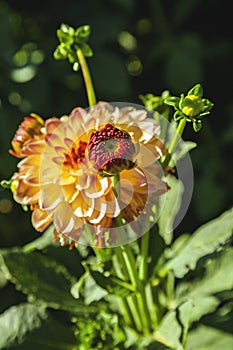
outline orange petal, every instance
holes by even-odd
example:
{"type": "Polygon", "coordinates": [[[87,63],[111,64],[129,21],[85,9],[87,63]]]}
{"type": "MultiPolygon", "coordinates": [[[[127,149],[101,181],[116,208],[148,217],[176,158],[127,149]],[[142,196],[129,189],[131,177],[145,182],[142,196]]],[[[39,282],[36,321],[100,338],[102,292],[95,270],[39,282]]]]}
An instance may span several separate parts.
{"type": "Polygon", "coordinates": [[[48,211],[56,208],[61,202],[64,198],[61,187],[59,185],[55,184],[48,184],[50,185],[43,186],[41,192],[41,198],[40,198],[42,209],[47,210],[49,210],[48,211]]]}
{"type": "Polygon", "coordinates": [[[74,227],[74,221],[73,212],[68,203],[64,202],[61,202],[58,206],[55,211],[54,218],[54,226],[56,230],[60,233],[67,234],[71,232],[74,227]]]}
{"type": "Polygon", "coordinates": [[[51,219],[45,211],[40,209],[41,208],[36,208],[33,210],[32,217],[32,224],[34,227],[38,232],[43,232],[49,225],[52,222],[51,219]]]}
{"type": "Polygon", "coordinates": [[[14,193],[14,197],[15,201],[21,204],[32,204],[38,202],[40,193],[40,187],[38,186],[31,186],[25,183],[24,180],[19,178],[18,183],[18,185],[15,192],[14,193]]]}
{"type": "Polygon", "coordinates": [[[85,191],[81,191],[74,201],[71,204],[72,210],[73,208],[74,214],[78,217],[88,217],[92,215],[94,207],[94,199],[90,198],[85,195],[85,191]]]}
{"type": "Polygon", "coordinates": [[[101,178],[95,177],[94,181],[91,183],[89,188],[85,191],[87,196],[90,198],[97,198],[102,196],[107,190],[111,185],[108,178],[107,177],[101,178]]]}

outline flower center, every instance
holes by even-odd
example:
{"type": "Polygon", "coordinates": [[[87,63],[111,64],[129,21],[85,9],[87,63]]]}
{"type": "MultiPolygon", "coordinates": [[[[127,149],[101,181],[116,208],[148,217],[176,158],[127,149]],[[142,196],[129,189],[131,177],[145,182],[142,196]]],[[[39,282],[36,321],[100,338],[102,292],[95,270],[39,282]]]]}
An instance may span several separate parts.
{"type": "Polygon", "coordinates": [[[85,152],[87,145],[87,143],[83,141],[80,141],[78,145],[79,146],[73,145],[69,152],[65,154],[65,159],[63,163],[63,165],[76,169],[83,161],[85,157],[85,152]]]}
{"type": "Polygon", "coordinates": [[[136,152],[135,147],[133,143],[129,134],[125,131],[119,129],[115,127],[110,124],[106,124],[104,127],[95,132],[91,133],[90,141],[88,145],[89,159],[94,161],[94,165],[97,170],[102,174],[111,176],[117,174],[125,169],[130,169],[135,166],[135,162],[133,162],[133,157],[136,152]]]}

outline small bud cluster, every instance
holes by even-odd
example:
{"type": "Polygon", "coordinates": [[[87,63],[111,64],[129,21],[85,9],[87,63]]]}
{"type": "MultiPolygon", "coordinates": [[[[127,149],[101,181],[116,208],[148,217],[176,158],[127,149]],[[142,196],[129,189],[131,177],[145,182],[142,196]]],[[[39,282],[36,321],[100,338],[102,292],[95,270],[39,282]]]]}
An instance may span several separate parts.
{"type": "Polygon", "coordinates": [[[174,116],[174,120],[177,121],[184,118],[189,122],[192,122],[194,131],[198,132],[202,127],[202,117],[208,115],[213,106],[213,104],[210,100],[203,98],[203,89],[201,85],[197,84],[188,92],[186,96],[182,93],[180,97],[175,97],[171,96],[165,99],[165,104],[172,106],[175,110],[174,116]]]}
{"type": "Polygon", "coordinates": [[[68,59],[73,66],[73,70],[77,71],[79,68],[79,59],[77,53],[80,49],[85,57],[91,57],[93,54],[91,47],[87,44],[90,34],[90,25],[84,25],[77,28],[76,30],[72,27],[66,24],[62,24],[60,28],[57,31],[57,35],[60,42],[56,49],[54,53],[54,58],[58,60],[63,60],[68,59]]]}

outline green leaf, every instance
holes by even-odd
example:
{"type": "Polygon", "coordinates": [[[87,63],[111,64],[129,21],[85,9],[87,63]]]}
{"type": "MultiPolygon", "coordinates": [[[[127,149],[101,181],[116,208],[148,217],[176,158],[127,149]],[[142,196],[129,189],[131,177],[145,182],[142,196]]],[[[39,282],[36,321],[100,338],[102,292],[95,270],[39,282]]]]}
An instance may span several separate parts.
{"type": "Polygon", "coordinates": [[[231,238],[233,230],[233,222],[232,218],[233,212],[233,208],[223,214],[219,217],[213,220],[202,226],[196,231],[195,231],[186,244],[177,256],[170,260],[167,264],[167,268],[173,270],[176,277],[181,278],[190,270],[194,270],[199,259],[208,255],[220,249],[231,238]]]}
{"type": "Polygon", "coordinates": [[[94,302],[103,299],[108,293],[107,291],[98,285],[92,276],[88,276],[85,281],[85,284],[83,289],[82,294],[84,298],[85,305],[89,305],[94,302]]]}
{"type": "Polygon", "coordinates": [[[99,286],[104,289],[108,291],[108,293],[116,295],[123,297],[125,297],[131,293],[132,293],[133,289],[131,285],[119,279],[112,276],[107,276],[109,277],[104,276],[104,274],[98,271],[90,271],[91,275],[99,286]]]}
{"type": "Polygon", "coordinates": [[[174,153],[173,153],[172,157],[175,163],[175,164],[181,159],[188,153],[192,150],[197,147],[197,144],[195,142],[189,141],[183,141],[179,142],[174,153]]]}
{"type": "Polygon", "coordinates": [[[232,261],[233,261],[233,249],[229,247],[226,251],[219,253],[218,257],[213,259],[209,259],[206,264],[206,271],[204,277],[193,281],[184,282],[177,288],[176,295],[176,303],[178,304],[184,300],[191,299],[194,305],[194,308],[192,314],[192,322],[197,321],[203,316],[214,311],[221,302],[221,298],[217,298],[218,294],[224,291],[231,291],[233,288],[232,261]]]}
{"type": "Polygon", "coordinates": [[[188,93],[187,95],[194,95],[199,97],[202,98],[203,94],[203,89],[201,85],[202,84],[196,84],[188,93]]]}
{"type": "Polygon", "coordinates": [[[37,300],[49,307],[56,309],[60,309],[70,311],[78,310],[81,306],[80,302],[74,299],[70,293],[70,289],[75,280],[75,278],[69,274],[67,270],[64,266],[59,264],[54,260],[47,257],[38,252],[26,253],[17,250],[15,251],[6,251],[1,254],[5,263],[5,275],[12,283],[16,284],[17,289],[21,290],[23,293],[27,294],[30,300],[37,300]]]}
{"type": "Polygon", "coordinates": [[[35,328],[36,329],[40,327],[44,319],[46,319],[47,315],[44,307],[31,304],[23,304],[11,307],[2,314],[0,316],[0,349],[8,348],[12,346],[23,342],[28,332],[32,332],[35,328]]]}
{"type": "Polygon", "coordinates": [[[193,128],[195,132],[197,132],[201,130],[202,128],[202,121],[201,120],[197,120],[193,122],[193,128]]]}
{"type": "Polygon", "coordinates": [[[192,316],[193,308],[194,310],[194,305],[192,301],[190,300],[188,300],[181,305],[178,310],[178,314],[179,320],[183,327],[182,334],[182,345],[185,347],[187,340],[188,331],[191,325],[192,316]]]}
{"type": "Polygon", "coordinates": [[[187,343],[187,347],[186,350],[221,350],[219,349],[226,350],[232,350],[233,346],[233,336],[213,328],[200,325],[200,326],[191,332],[190,332],[187,343]]]}
{"type": "Polygon", "coordinates": [[[172,241],[173,235],[173,226],[175,218],[180,208],[183,191],[183,186],[182,182],[178,180],[175,176],[170,175],[166,178],[166,182],[170,187],[167,193],[159,198],[159,217],[158,221],[159,229],[159,233],[163,238],[165,242],[169,245],[172,241]]]}
{"type": "Polygon", "coordinates": [[[87,270],[80,278],[79,281],[74,284],[71,289],[71,293],[74,298],[77,299],[80,297],[80,292],[84,285],[86,280],[90,274],[89,273],[87,270]]]}
{"type": "Polygon", "coordinates": [[[37,305],[29,304],[24,304],[14,306],[7,310],[2,314],[0,316],[0,348],[3,349],[9,348],[21,350],[39,350],[43,349],[54,350],[77,350],[76,339],[73,333],[72,327],[67,324],[61,324],[47,313],[44,307],[37,305]]]}
{"type": "Polygon", "coordinates": [[[3,271],[1,271],[1,264],[0,266],[0,289],[4,287],[7,283],[8,282],[3,271]]]}
{"type": "Polygon", "coordinates": [[[31,242],[27,244],[22,248],[23,252],[31,252],[35,250],[41,250],[51,245],[52,245],[53,231],[53,225],[51,225],[40,237],[31,242]]]}
{"type": "Polygon", "coordinates": [[[204,278],[200,282],[193,283],[191,295],[193,294],[198,295],[203,294],[207,295],[212,294],[212,295],[216,294],[225,290],[233,290],[233,276],[232,272],[233,258],[233,248],[229,247],[224,251],[220,253],[218,257],[213,259],[209,259],[206,264],[206,268],[207,270],[204,278]]]}
{"type": "Polygon", "coordinates": [[[182,332],[182,328],[178,320],[177,321],[176,312],[174,311],[170,311],[164,316],[158,329],[154,334],[154,339],[168,347],[170,349],[183,350],[182,344],[180,343],[180,339],[182,332]]]}

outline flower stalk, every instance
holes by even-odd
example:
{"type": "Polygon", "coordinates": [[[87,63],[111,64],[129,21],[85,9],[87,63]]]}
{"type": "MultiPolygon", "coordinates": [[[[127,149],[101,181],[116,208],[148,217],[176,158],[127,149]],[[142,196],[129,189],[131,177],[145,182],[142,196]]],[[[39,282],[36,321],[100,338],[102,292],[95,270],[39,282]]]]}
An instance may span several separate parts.
{"type": "Polygon", "coordinates": [[[89,69],[84,55],[81,49],[79,48],[78,48],[76,53],[80,64],[84,80],[87,94],[89,105],[91,107],[95,105],[96,103],[96,99],[92,81],[89,69]]]}
{"type": "Polygon", "coordinates": [[[176,130],[173,138],[168,149],[168,152],[162,164],[164,171],[166,171],[166,170],[169,165],[172,158],[172,155],[175,150],[178,143],[182,135],[187,122],[185,118],[182,118],[179,122],[178,126],[176,130]]]}

